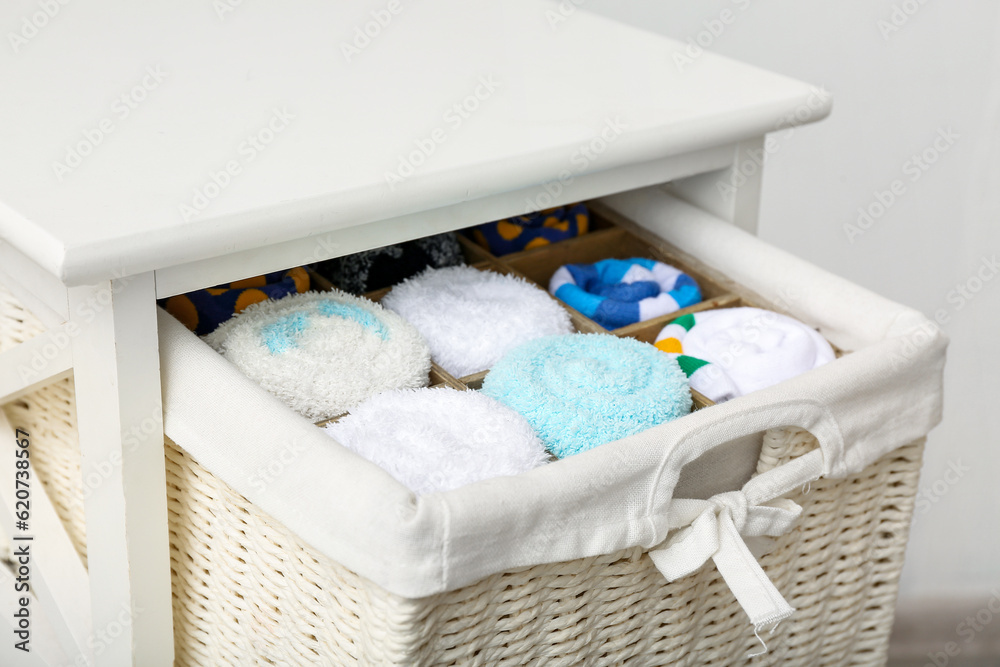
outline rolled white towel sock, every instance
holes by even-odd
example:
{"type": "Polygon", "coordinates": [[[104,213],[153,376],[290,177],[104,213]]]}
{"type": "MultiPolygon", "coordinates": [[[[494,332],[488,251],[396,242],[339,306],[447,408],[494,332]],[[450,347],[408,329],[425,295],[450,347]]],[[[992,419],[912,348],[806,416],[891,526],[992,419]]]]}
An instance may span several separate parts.
{"type": "Polygon", "coordinates": [[[795,319],[775,312],[756,308],[741,307],[704,311],[683,316],[668,324],[658,335],[655,346],[675,357],[683,370],[688,373],[691,387],[715,402],[720,403],[781,382],[833,361],[835,357],[832,347],[817,331],[795,319]]]}
{"type": "Polygon", "coordinates": [[[388,389],[424,387],[429,383],[430,351],[414,327],[397,315],[368,300],[337,291],[327,292],[310,292],[252,305],[226,322],[204,339],[248,376],[306,418],[320,420],[340,415],[367,398],[388,389]]]}
{"type": "Polygon", "coordinates": [[[383,468],[393,477],[419,495],[445,491],[488,478],[520,474],[548,462],[550,458],[539,438],[524,418],[501,403],[478,392],[439,388],[384,392],[353,408],[350,414],[324,427],[327,433],[345,447],[383,468]]]}
{"type": "Polygon", "coordinates": [[[541,336],[572,333],[573,329],[567,312],[543,290],[519,277],[464,266],[429,270],[396,286],[380,302],[413,324],[428,342],[433,359],[452,375],[461,377],[491,368],[508,350],[541,336]]]}

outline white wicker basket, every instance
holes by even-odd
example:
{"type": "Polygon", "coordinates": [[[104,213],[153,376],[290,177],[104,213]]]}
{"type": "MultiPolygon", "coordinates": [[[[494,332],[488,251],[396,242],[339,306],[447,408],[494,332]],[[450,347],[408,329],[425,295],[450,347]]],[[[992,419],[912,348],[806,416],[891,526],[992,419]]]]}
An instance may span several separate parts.
{"type": "MultiPolygon", "coordinates": [[[[208,471],[168,440],[165,447],[169,503],[177,664],[187,665],[304,664],[487,665],[729,665],[749,663],[776,665],[879,665],[885,662],[897,587],[921,463],[922,441],[901,447],[859,473],[840,480],[820,480],[792,496],[804,509],[798,523],[760,563],[797,612],[768,639],[769,653],[754,659],[746,657],[760,646],[729,588],[710,564],[691,576],[668,584],[641,548],[492,575],[460,589],[414,600],[394,595],[321,554],[208,471]]],[[[82,559],[86,560],[83,497],[72,385],[66,379],[4,407],[12,423],[33,432],[35,473],[52,499],[82,559]]],[[[762,473],[817,447],[810,434],[791,428],[768,431],[757,470],[762,473]]],[[[0,290],[0,351],[40,332],[42,326],[5,291],[0,290]]]]}

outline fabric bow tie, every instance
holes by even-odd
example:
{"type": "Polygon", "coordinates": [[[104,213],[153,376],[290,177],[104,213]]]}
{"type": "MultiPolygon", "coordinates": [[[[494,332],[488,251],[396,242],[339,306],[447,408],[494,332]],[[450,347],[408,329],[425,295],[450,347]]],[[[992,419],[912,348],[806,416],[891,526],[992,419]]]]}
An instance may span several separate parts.
{"type": "Polygon", "coordinates": [[[671,502],[668,523],[670,530],[680,529],[649,554],[655,565],[668,581],[673,581],[697,571],[710,557],[753,624],[756,632],[789,617],[794,611],[764,573],[742,536],[752,539],[782,535],[791,529],[803,509],[791,500],[777,499],[759,503],[752,503],[743,490],[715,495],[708,500],[678,499],[671,502]]]}

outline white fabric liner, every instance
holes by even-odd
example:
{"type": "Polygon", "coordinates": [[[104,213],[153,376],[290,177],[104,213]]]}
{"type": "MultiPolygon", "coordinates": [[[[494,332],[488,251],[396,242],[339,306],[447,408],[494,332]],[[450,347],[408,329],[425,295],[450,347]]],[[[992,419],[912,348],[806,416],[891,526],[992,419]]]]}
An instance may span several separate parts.
{"type": "MultiPolygon", "coordinates": [[[[926,434],[941,418],[945,336],[922,314],[891,302],[772,247],[725,222],[653,188],[607,198],[606,203],[822,331],[836,345],[855,352],[792,380],[520,475],[483,481],[452,491],[417,498],[381,469],[335,443],[325,433],[269,395],[165,312],[159,313],[165,432],[205,467],[321,552],[398,596],[420,597],[461,587],[496,572],[612,552],[637,545],[649,548],[662,544],[669,530],[704,514],[699,531],[688,540],[735,576],[750,566],[726,564],[741,559],[736,546],[712,555],[707,532],[722,526],[721,541],[731,544],[734,531],[763,536],[788,526],[795,516],[791,508],[768,509],[774,498],[822,474],[837,477],[860,471],[886,453],[926,434]],[[749,481],[742,491],[670,506],[682,467],[717,446],[771,428],[792,425],[807,429],[819,439],[822,449],[749,481]]],[[[734,585],[755,626],[791,612],[783,600],[767,598],[766,583],[734,585]]],[[[683,554],[672,562],[662,547],[654,559],[663,571],[682,572],[693,566],[683,554]]],[[[720,471],[721,477],[742,478],[742,471],[720,471]]]]}

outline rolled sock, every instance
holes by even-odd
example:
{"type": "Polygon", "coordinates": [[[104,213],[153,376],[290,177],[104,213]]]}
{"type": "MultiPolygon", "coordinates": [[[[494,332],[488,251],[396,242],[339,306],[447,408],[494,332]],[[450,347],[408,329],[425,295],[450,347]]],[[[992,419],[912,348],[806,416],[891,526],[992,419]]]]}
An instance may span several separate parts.
{"type": "Polygon", "coordinates": [[[573,331],[568,313],[542,290],[518,277],[467,267],[453,267],[441,269],[431,269],[394,287],[380,302],[412,323],[428,342],[433,359],[452,375],[461,377],[488,369],[510,349],[524,342],[546,335],[569,333],[573,331]]]}
{"type": "Polygon", "coordinates": [[[541,247],[578,236],[587,232],[589,227],[589,212],[583,202],[563,207],[551,208],[534,213],[482,224],[463,231],[467,236],[496,255],[504,255],[523,250],[541,247]]]}
{"type": "Polygon", "coordinates": [[[291,294],[307,292],[311,286],[308,273],[302,266],[285,271],[275,272],[174,296],[157,301],[160,305],[188,328],[200,336],[209,334],[226,321],[255,303],[282,298],[291,294]]]}
{"type": "Polygon", "coordinates": [[[671,313],[701,301],[700,289],[694,279],[674,267],[646,258],[633,258],[628,260],[612,259],[602,260],[593,264],[570,264],[559,268],[550,279],[549,292],[607,329],[618,328],[671,313]]]}
{"type": "Polygon", "coordinates": [[[252,305],[204,339],[249,377],[305,417],[314,420],[327,419],[342,414],[370,396],[389,389],[422,387],[427,385],[430,371],[430,355],[428,347],[414,327],[397,315],[368,300],[339,292],[311,292],[252,305]]]}
{"type": "Polygon", "coordinates": [[[561,458],[631,435],[690,413],[692,401],[687,379],[675,360],[658,352],[653,346],[633,339],[604,334],[575,334],[540,338],[513,349],[491,369],[483,384],[482,393],[495,398],[522,414],[539,434],[549,451],[561,458]]]}
{"type": "Polygon", "coordinates": [[[659,334],[655,343],[656,347],[674,357],[689,376],[691,387],[713,401],[719,403],[781,382],[833,361],[835,357],[832,347],[818,332],[795,319],[775,312],[748,307],[704,311],[685,315],[667,325],[659,334]]]}
{"type": "Polygon", "coordinates": [[[475,391],[460,391],[448,388],[387,391],[352,409],[350,414],[325,427],[327,433],[347,448],[383,468],[393,477],[419,495],[445,491],[488,478],[520,474],[548,462],[549,456],[541,442],[525,419],[497,401],[475,391]]]}
{"type": "Polygon", "coordinates": [[[430,267],[439,268],[463,264],[463,254],[455,233],[445,233],[365,251],[319,263],[315,270],[342,290],[355,294],[360,294],[392,286],[430,267]]]}

